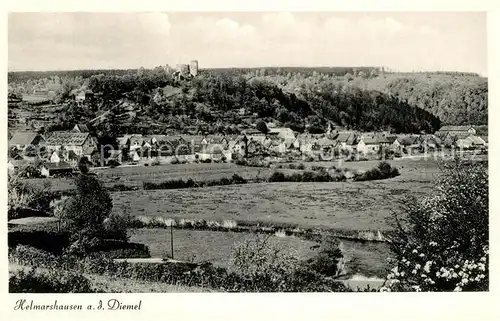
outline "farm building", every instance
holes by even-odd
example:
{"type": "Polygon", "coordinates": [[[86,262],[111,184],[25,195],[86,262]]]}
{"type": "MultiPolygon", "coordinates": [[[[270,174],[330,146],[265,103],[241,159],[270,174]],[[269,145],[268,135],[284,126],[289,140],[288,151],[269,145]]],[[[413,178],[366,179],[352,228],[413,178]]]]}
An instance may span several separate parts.
{"type": "Polygon", "coordinates": [[[183,140],[188,145],[196,152],[197,152],[201,151],[202,147],[207,144],[205,137],[200,135],[180,135],[180,136],[183,140]]]}
{"type": "Polygon", "coordinates": [[[389,135],[385,136],[389,144],[389,146],[392,146],[394,144],[398,137],[395,135],[389,135]]]}
{"type": "Polygon", "coordinates": [[[363,134],[360,138],[356,146],[357,151],[364,154],[367,154],[380,152],[381,148],[389,146],[389,141],[386,137],[378,133],[367,135],[363,134]]]}
{"type": "Polygon", "coordinates": [[[344,150],[353,151],[357,144],[358,137],[357,137],[356,133],[352,132],[340,132],[335,135],[334,139],[343,151],[344,150]]]}
{"type": "Polygon", "coordinates": [[[269,145],[270,146],[265,147],[269,150],[279,154],[283,154],[287,152],[288,148],[286,146],[284,141],[276,140],[272,140],[269,145]]]}
{"type": "Polygon", "coordinates": [[[154,150],[156,150],[163,155],[169,156],[176,155],[185,155],[194,154],[190,144],[185,139],[180,136],[172,135],[153,135],[151,139],[151,144],[154,150]]]}
{"type": "Polygon", "coordinates": [[[485,146],[488,146],[488,136],[486,135],[482,135],[484,136],[480,136],[483,140],[485,142],[485,146]]]}
{"type": "Polygon", "coordinates": [[[295,137],[293,138],[287,138],[283,140],[283,142],[285,146],[286,149],[288,150],[296,148],[295,145],[296,139],[295,137]]]}
{"type": "Polygon", "coordinates": [[[73,166],[65,162],[61,162],[55,163],[49,162],[41,165],[40,171],[42,176],[47,177],[51,177],[55,175],[67,175],[72,174],[73,170],[73,166]]]}
{"type": "Polygon", "coordinates": [[[251,154],[255,154],[260,152],[264,149],[263,144],[256,140],[248,140],[247,149],[248,152],[251,156],[251,154]]]}
{"type": "Polygon", "coordinates": [[[252,141],[257,143],[261,145],[269,144],[271,142],[271,138],[265,135],[254,135],[249,138],[249,141],[252,141]]]}
{"type": "Polygon", "coordinates": [[[282,139],[293,138],[295,137],[295,134],[293,130],[289,128],[283,127],[280,127],[276,128],[269,128],[269,132],[268,135],[278,137],[282,139]]]}
{"type": "Polygon", "coordinates": [[[50,162],[53,163],[58,163],[62,160],[60,159],[63,158],[59,151],[54,151],[51,156],[50,158],[50,162]]]}
{"type": "Polygon", "coordinates": [[[227,138],[225,136],[219,135],[206,135],[202,141],[202,144],[221,144],[227,146],[228,146],[229,142],[227,138]]]}
{"type": "Polygon", "coordinates": [[[396,140],[392,143],[390,147],[394,150],[401,151],[404,149],[412,149],[417,148],[420,146],[420,142],[418,136],[402,135],[403,136],[398,136],[396,140]]]}
{"type": "Polygon", "coordinates": [[[440,138],[445,145],[450,145],[454,144],[457,140],[464,139],[470,135],[476,135],[476,129],[472,126],[468,125],[466,126],[444,126],[440,128],[438,132],[435,133],[436,136],[440,138]]]}
{"type": "Polygon", "coordinates": [[[73,151],[76,155],[81,156],[87,156],[89,159],[91,155],[97,148],[95,141],[89,133],[62,132],[53,132],[46,140],[46,144],[47,148],[57,151],[63,148],[68,151],[73,151]]]}
{"type": "Polygon", "coordinates": [[[130,140],[134,134],[127,134],[117,138],[117,140],[118,144],[121,149],[129,149],[130,147],[130,140]]]}
{"type": "Polygon", "coordinates": [[[131,150],[129,154],[130,161],[131,159],[133,162],[137,162],[141,160],[141,156],[139,154],[136,150],[131,150]]]}
{"type": "Polygon", "coordinates": [[[468,135],[462,134],[464,135],[458,135],[455,141],[455,146],[459,148],[473,148],[473,147],[477,148],[486,147],[487,143],[480,137],[476,135],[468,135]]]}
{"type": "Polygon", "coordinates": [[[30,132],[26,131],[28,132],[14,132],[11,139],[9,141],[9,147],[15,147],[19,149],[21,149],[29,145],[33,146],[37,146],[43,144],[44,140],[43,136],[35,132],[30,132]]]}
{"type": "Polygon", "coordinates": [[[323,137],[315,142],[315,146],[319,148],[316,148],[322,151],[327,151],[332,150],[336,145],[337,147],[338,142],[330,139],[326,137],[323,137]]]}

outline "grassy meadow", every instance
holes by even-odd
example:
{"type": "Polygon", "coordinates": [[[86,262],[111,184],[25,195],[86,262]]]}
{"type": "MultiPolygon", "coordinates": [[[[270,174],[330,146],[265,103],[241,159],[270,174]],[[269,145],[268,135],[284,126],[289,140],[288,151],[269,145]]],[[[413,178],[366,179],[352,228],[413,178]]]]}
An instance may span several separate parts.
{"type": "Polygon", "coordinates": [[[339,229],[374,230],[384,230],[388,228],[385,219],[410,195],[424,195],[429,192],[433,184],[429,181],[399,178],[378,181],[360,182],[304,183],[269,183],[237,185],[173,190],[158,190],[117,192],[112,194],[115,210],[126,211],[131,215],[160,216],[167,218],[201,219],[218,221],[229,220],[244,222],[285,223],[305,228],[312,227],[339,229]]]}
{"type": "MultiPolygon", "coordinates": [[[[112,168],[96,168],[91,171],[96,173],[100,181],[107,187],[119,184],[127,186],[134,186],[142,188],[143,182],[159,183],[168,180],[191,178],[196,181],[216,180],[223,178],[231,178],[235,173],[246,179],[266,178],[274,171],[268,168],[250,167],[240,166],[230,163],[200,163],[198,164],[174,164],[154,166],[128,166],[112,168]]],[[[50,182],[52,191],[64,191],[74,189],[73,178],[38,178],[36,179],[29,179],[29,183],[42,186],[45,182],[50,182]]],[[[282,169],[279,171],[289,174],[297,171],[296,170],[282,169]]]]}
{"type": "MultiPolygon", "coordinates": [[[[224,267],[228,267],[232,248],[238,243],[256,236],[250,233],[207,231],[199,231],[175,229],[173,233],[174,245],[174,258],[180,260],[191,262],[200,262],[209,261],[216,265],[224,267]]],[[[363,275],[369,277],[383,277],[387,272],[387,259],[390,255],[387,245],[383,243],[357,242],[342,240],[340,245],[346,260],[345,272],[349,275],[363,275]]],[[[171,252],[170,229],[132,229],[131,234],[131,241],[145,244],[149,247],[152,257],[170,257],[171,252]]],[[[317,250],[312,247],[317,243],[290,236],[271,236],[280,246],[294,252],[302,259],[312,258],[317,254],[317,250]]]]}
{"type": "MultiPolygon", "coordinates": [[[[392,179],[358,182],[331,182],[297,183],[293,182],[248,184],[182,189],[125,191],[111,193],[114,205],[113,210],[119,213],[125,212],[133,216],[145,216],[182,219],[223,221],[228,220],[252,224],[284,224],[306,228],[319,228],[339,230],[363,230],[384,231],[390,228],[386,219],[410,196],[428,195],[431,191],[434,179],[439,172],[439,163],[432,159],[396,159],[388,162],[401,170],[401,175],[392,179]]],[[[157,182],[173,179],[211,180],[231,176],[236,173],[246,178],[267,177],[275,170],[267,168],[246,167],[229,164],[178,164],[148,167],[136,166],[101,169],[94,170],[105,184],[135,184],[139,187],[144,181],[157,182]]],[[[235,244],[253,236],[253,233],[190,230],[174,229],[174,257],[181,260],[199,262],[208,260],[217,265],[227,266],[231,251],[235,244]]],[[[385,243],[342,240],[342,248],[347,261],[346,268],[348,274],[370,277],[381,277],[386,274],[387,260],[390,253],[385,243]]],[[[166,257],[170,255],[170,233],[169,229],[131,229],[131,241],[146,244],[150,249],[152,257],[166,257]]],[[[312,256],[316,253],[311,247],[317,243],[290,236],[284,237],[273,236],[283,246],[297,252],[303,259],[312,256]]],[[[366,170],[377,166],[380,161],[342,162],[305,162],[306,169],[316,166],[329,167],[333,166],[355,170],[366,170]]],[[[66,188],[72,184],[72,179],[51,179],[53,188],[66,188]]],[[[286,168],[279,171],[294,171],[286,168]]]]}

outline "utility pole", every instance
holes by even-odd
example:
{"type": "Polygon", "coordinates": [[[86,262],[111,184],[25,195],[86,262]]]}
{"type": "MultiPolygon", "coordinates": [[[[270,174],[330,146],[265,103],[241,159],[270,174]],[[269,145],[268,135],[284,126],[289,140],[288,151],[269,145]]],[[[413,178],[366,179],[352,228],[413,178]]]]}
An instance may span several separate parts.
{"type": "Polygon", "coordinates": [[[173,224],[171,221],[170,228],[170,235],[171,251],[171,256],[173,260],[174,258],[174,254],[173,237],[173,224]]]}

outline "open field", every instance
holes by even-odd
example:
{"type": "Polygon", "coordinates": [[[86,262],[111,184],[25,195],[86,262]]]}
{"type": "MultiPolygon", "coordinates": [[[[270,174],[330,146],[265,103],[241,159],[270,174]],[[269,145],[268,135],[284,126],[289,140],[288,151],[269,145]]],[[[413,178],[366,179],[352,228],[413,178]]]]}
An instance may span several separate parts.
{"type": "MultiPolygon", "coordinates": [[[[255,237],[255,234],[249,233],[209,231],[205,231],[183,230],[177,229],[173,231],[174,243],[174,259],[178,260],[198,263],[206,261],[209,261],[216,265],[228,267],[231,251],[234,245],[238,243],[255,237]]],[[[136,229],[130,230],[131,238],[131,242],[137,242],[145,244],[149,247],[150,251],[152,257],[170,257],[170,229],[136,229]]],[[[294,237],[278,237],[272,236],[273,240],[277,242],[281,246],[297,252],[299,256],[305,258],[313,255],[310,247],[316,244],[315,242],[307,241],[294,237]]]]}
{"type": "Polygon", "coordinates": [[[143,184],[141,182],[157,182],[174,179],[184,179],[191,178],[194,180],[210,180],[219,179],[225,177],[230,177],[235,173],[247,179],[258,177],[267,177],[273,170],[266,168],[246,167],[240,166],[230,163],[200,163],[198,164],[176,164],[152,166],[134,166],[100,169],[93,170],[97,175],[105,180],[116,180],[120,182],[131,182],[143,184]]]}
{"type": "MultiPolygon", "coordinates": [[[[182,230],[181,230],[175,229],[173,233],[174,239],[174,259],[197,262],[209,261],[216,265],[226,267],[228,266],[232,249],[237,243],[255,237],[255,234],[249,233],[182,230]]],[[[381,277],[385,275],[387,267],[386,260],[390,255],[386,244],[378,243],[342,241],[341,246],[347,262],[346,271],[347,275],[363,275],[369,277],[381,277]]],[[[170,257],[170,231],[166,229],[133,229],[131,233],[131,241],[145,244],[149,247],[152,257],[170,257]]],[[[295,251],[300,258],[305,259],[312,257],[318,252],[310,248],[317,243],[310,241],[306,241],[292,236],[284,237],[271,236],[282,247],[295,251]]]]}
{"type": "MultiPolygon", "coordinates": [[[[118,184],[141,187],[143,182],[153,182],[157,183],[174,179],[212,180],[223,178],[230,178],[233,174],[237,174],[246,179],[257,178],[267,178],[275,169],[265,168],[240,166],[230,163],[200,163],[198,164],[175,164],[155,166],[129,166],[113,168],[97,168],[93,170],[106,187],[110,187],[118,184]]],[[[409,180],[413,179],[419,181],[431,181],[439,170],[438,166],[438,162],[432,159],[427,160],[421,159],[396,159],[387,162],[401,170],[403,179],[409,180]]],[[[329,167],[334,166],[354,170],[365,170],[373,168],[378,165],[379,161],[346,162],[337,160],[328,162],[310,162],[304,163],[307,170],[312,166],[318,166],[329,167]]],[[[62,191],[74,189],[73,178],[38,178],[26,180],[31,184],[42,186],[46,182],[50,182],[52,191],[62,191]]],[[[287,174],[295,172],[300,172],[300,170],[282,169],[278,170],[287,174]]]]}
{"type": "MultiPolygon", "coordinates": [[[[265,183],[171,190],[145,190],[112,193],[115,211],[126,211],[132,215],[159,216],[178,219],[233,220],[240,222],[286,223],[303,227],[317,227],[339,229],[372,230],[387,230],[386,219],[392,211],[397,210],[400,203],[411,195],[415,196],[428,194],[433,186],[432,181],[439,172],[438,162],[419,160],[392,161],[402,172],[401,176],[391,179],[361,182],[299,183],[265,183]]],[[[364,169],[376,166],[377,162],[346,163],[349,168],[364,169]]],[[[255,171],[259,168],[243,168],[255,171]]]]}
{"type": "MultiPolygon", "coordinates": [[[[91,171],[97,174],[99,179],[106,187],[110,187],[114,185],[121,184],[128,186],[136,186],[142,188],[143,182],[161,183],[167,180],[191,178],[196,181],[216,180],[223,178],[231,178],[235,173],[246,179],[263,178],[267,178],[273,171],[273,169],[265,168],[239,166],[231,163],[200,163],[198,164],[176,164],[153,166],[132,166],[96,169],[91,171]]],[[[63,191],[73,189],[74,185],[72,178],[38,178],[26,180],[30,183],[41,186],[46,182],[51,182],[51,190],[56,191],[63,191]]],[[[297,171],[295,170],[283,169],[279,171],[289,174],[297,171]]]]}
{"type": "Polygon", "coordinates": [[[397,210],[398,203],[411,195],[426,195],[432,186],[431,181],[403,180],[399,178],[380,181],[358,182],[306,183],[266,183],[173,190],[157,190],[118,192],[112,194],[115,210],[128,212],[132,215],[161,216],[168,218],[202,219],[215,221],[232,220],[243,222],[286,223],[305,228],[312,227],[339,229],[372,230],[386,230],[388,227],[384,219],[390,216],[392,210],[397,210]]]}

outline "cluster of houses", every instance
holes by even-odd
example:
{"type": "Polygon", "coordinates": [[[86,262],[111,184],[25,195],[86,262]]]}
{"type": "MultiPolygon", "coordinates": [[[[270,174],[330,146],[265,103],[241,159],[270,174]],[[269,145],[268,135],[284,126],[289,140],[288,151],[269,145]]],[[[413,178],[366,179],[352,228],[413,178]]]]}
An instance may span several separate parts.
{"type": "Polygon", "coordinates": [[[238,157],[259,155],[263,154],[281,156],[292,154],[301,155],[313,155],[323,152],[329,153],[336,150],[340,152],[365,154],[364,155],[380,153],[382,149],[387,149],[402,153],[413,153],[424,150],[431,151],[446,147],[485,149],[488,144],[488,136],[477,136],[474,127],[469,126],[444,126],[437,134],[416,135],[412,134],[394,135],[388,132],[363,133],[352,131],[336,131],[325,134],[298,134],[289,128],[270,128],[267,135],[255,129],[243,130],[240,135],[153,135],[149,136],[135,135],[126,135],[119,138],[120,150],[121,155],[128,154],[131,161],[139,161],[143,158],[160,155],[166,157],[168,162],[171,158],[175,158],[189,161],[195,158],[201,160],[224,158],[230,160],[238,157]]]}
{"type": "Polygon", "coordinates": [[[9,150],[10,152],[8,166],[9,171],[15,171],[21,166],[36,159],[43,159],[40,169],[42,176],[46,176],[63,175],[72,172],[82,158],[85,157],[90,160],[93,154],[98,152],[98,146],[97,139],[91,135],[86,125],[77,123],[71,131],[55,131],[45,136],[35,132],[14,132],[9,140],[9,150]]]}
{"type": "MultiPolygon", "coordinates": [[[[376,154],[387,149],[402,153],[409,153],[425,150],[434,150],[446,147],[484,149],[488,146],[488,136],[478,136],[474,126],[443,126],[436,134],[416,135],[412,134],[394,135],[388,132],[363,133],[352,131],[332,131],[325,134],[298,134],[289,128],[279,127],[271,127],[266,134],[253,128],[244,130],[238,135],[152,135],[128,134],[117,138],[118,148],[108,148],[105,155],[100,155],[101,149],[98,145],[96,138],[91,135],[87,126],[83,124],[78,124],[70,131],[55,131],[45,137],[35,132],[14,132],[9,142],[10,149],[22,150],[27,146],[43,147],[46,157],[41,169],[42,175],[48,176],[71,171],[84,156],[90,161],[97,159],[98,165],[109,165],[112,160],[117,165],[125,163],[139,163],[157,159],[161,162],[168,163],[175,161],[181,162],[206,161],[230,161],[236,158],[266,155],[279,157],[288,156],[312,156],[322,153],[331,153],[335,151],[348,154],[376,154]]],[[[9,161],[9,168],[15,170],[18,165],[29,160],[30,156],[13,154],[9,161]]]]}

